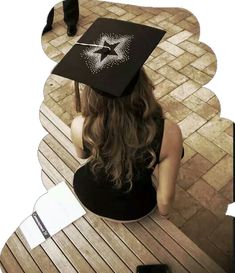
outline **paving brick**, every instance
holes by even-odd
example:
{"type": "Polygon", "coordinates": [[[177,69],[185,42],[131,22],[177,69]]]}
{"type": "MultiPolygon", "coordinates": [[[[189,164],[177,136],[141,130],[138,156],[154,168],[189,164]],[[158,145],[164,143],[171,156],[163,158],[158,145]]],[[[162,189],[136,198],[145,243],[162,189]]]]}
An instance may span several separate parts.
{"type": "Polygon", "coordinates": [[[60,46],[57,47],[64,55],[68,53],[68,52],[71,48],[72,47],[70,43],[69,42],[65,42],[65,43],[60,45],[60,46]]]}
{"type": "Polygon", "coordinates": [[[190,159],[180,168],[179,175],[177,181],[178,185],[185,190],[187,190],[204,174],[213,166],[213,164],[199,154],[197,154],[190,159]]]}
{"type": "Polygon", "coordinates": [[[171,62],[169,64],[171,67],[177,70],[180,70],[181,69],[192,62],[196,59],[196,55],[195,57],[193,54],[186,52],[184,53],[177,58],[175,59],[171,62]]]}
{"type": "Polygon", "coordinates": [[[178,124],[180,126],[182,133],[183,137],[186,138],[194,132],[204,124],[206,123],[206,120],[201,117],[195,113],[192,113],[189,115],[183,120],[178,124]]]}
{"type": "Polygon", "coordinates": [[[204,84],[208,83],[211,79],[212,78],[203,72],[195,68],[190,65],[188,65],[179,71],[183,74],[189,78],[195,81],[201,85],[206,85],[204,84]]]}
{"type": "Polygon", "coordinates": [[[188,41],[185,41],[177,45],[179,46],[183,49],[196,56],[196,57],[200,57],[201,55],[205,54],[206,51],[197,44],[197,45],[193,43],[188,41]]]}
{"type": "Polygon", "coordinates": [[[231,239],[231,235],[233,232],[233,221],[232,217],[228,217],[228,215],[220,224],[217,228],[212,235],[209,236],[209,239],[219,248],[225,253],[230,254],[232,255],[233,249],[233,242],[231,239]],[[223,234],[223,236],[220,235],[223,234]]]}
{"type": "Polygon", "coordinates": [[[166,12],[162,11],[164,12],[160,12],[158,15],[154,16],[150,19],[148,20],[152,23],[157,24],[162,21],[167,19],[168,18],[172,16],[170,13],[166,12]]]}
{"type": "Polygon", "coordinates": [[[194,15],[189,15],[191,16],[188,16],[185,20],[193,24],[198,24],[198,20],[197,19],[194,15]]]}
{"type": "Polygon", "coordinates": [[[171,92],[170,95],[179,101],[181,101],[188,97],[189,96],[193,93],[200,88],[200,85],[191,80],[189,80],[178,87],[171,92]]]}
{"type": "Polygon", "coordinates": [[[205,239],[211,234],[218,225],[219,224],[219,220],[208,210],[204,208],[202,208],[181,227],[181,229],[186,235],[190,234],[190,238],[194,241],[198,242],[198,243],[205,239]]]}
{"type": "Polygon", "coordinates": [[[211,91],[208,89],[204,87],[203,87],[199,89],[194,93],[194,97],[195,96],[201,99],[202,101],[207,102],[213,97],[214,97],[215,94],[211,91]]]}
{"type": "Polygon", "coordinates": [[[61,52],[53,46],[51,44],[47,43],[43,44],[43,49],[45,53],[48,57],[52,59],[57,56],[61,54],[61,52]]]}
{"type": "Polygon", "coordinates": [[[56,89],[56,90],[50,93],[50,96],[57,102],[61,101],[62,100],[66,97],[72,94],[74,91],[70,83],[68,84],[56,89]]]}
{"type": "Polygon", "coordinates": [[[55,47],[57,47],[66,42],[70,39],[69,38],[67,34],[67,33],[63,35],[58,37],[57,38],[50,41],[50,44],[55,47]]]}
{"type": "Polygon", "coordinates": [[[213,142],[222,149],[229,154],[232,155],[233,151],[233,137],[229,135],[226,133],[222,132],[219,136],[215,138],[213,142]]]}
{"type": "Polygon", "coordinates": [[[159,27],[164,29],[166,31],[172,34],[173,35],[178,33],[183,30],[182,29],[182,28],[174,24],[169,22],[170,21],[162,21],[159,23],[158,24],[159,27]]]}
{"type": "Polygon", "coordinates": [[[190,64],[194,67],[200,70],[203,70],[204,69],[216,61],[216,59],[215,55],[209,52],[206,53],[202,56],[190,64]]]}
{"type": "Polygon", "coordinates": [[[174,24],[176,24],[185,18],[188,17],[188,13],[182,10],[178,10],[178,12],[174,14],[175,15],[170,18],[169,19],[170,22],[174,24]]]}
{"type": "Polygon", "coordinates": [[[152,17],[152,14],[151,14],[147,12],[142,14],[141,14],[137,16],[134,18],[133,18],[132,22],[142,24],[144,24],[146,20],[147,20],[152,17]]]}
{"type": "Polygon", "coordinates": [[[188,77],[187,77],[183,74],[179,72],[167,65],[165,65],[165,66],[159,69],[158,72],[173,82],[178,85],[182,84],[188,80],[188,77]]]}
{"type": "Polygon", "coordinates": [[[232,178],[232,157],[229,155],[227,155],[224,157],[207,172],[203,177],[203,179],[217,190],[217,191],[224,187],[232,178]]]}
{"type": "Polygon", "coordinates": [[[164,77],[155,71],[151,69],[146,66],[145,67],[145,71],[148,76],[151,80],[153,84],[153,85],[157,85],[158,84],[164,80],[164,77]]]}
{"type": "Polygon", "coordinates": [[[75,100],[74,95],[70,95],[66,97],[62,100],[57,103],[61,106],[59,107],[61,107],[68,113],[72,116],[75,116],[76,115],[75,104],[75,100]]]}
{"type": "Polygon", "coordinates": [[[120,17],[119,18],[120,20],[124,20],[127,21],[131,20],[136,17],[136,15],[132,13],[126,13],[120,17]]]}
{"type": "Polygon", "coordinates": [[[174,44],[167,42],[169,41],[165,41],[163,42],[158,45],[159,47],[160,48],[174,56],[177,57],[183,54],[184,52],[184,50],[183,50],[177,46],[174,45],[174,44]]]}
{"type": "Polygon", "coordinates": [[[170,81],[166,79],[160,82],[160,83],[156,85],[155,90],[155,97],[159,99],[160,98],[166,95],[172,91],[176,86],[175,84],[170,81]]]}
{"type": "Polygon", "coordinates": [[[213,77],[215,75],[217,68],[217,62],[215,62],[213,63],[204,69],[203,72],[204,72],[210,76],[213,77]]]}
{"type": "Polygon", "coordinates": [[[107,10],[119,16],[121,16],[125,14],[127,12],[125,10],[117,6],[113,6],[115,5],[111,6],[110,6],[106,8],[107,10]]]}
{"type": "Polygon", "coordinates": [[[187,144],[193,149],[199,153],[205,158],[209,160],[210,162],[215,164],[217,162],[223,157],[226,153],[216,145],[208,140],[208,139],[204,137],[196,132],[191,135],[185,140],[186,144],[187,144]]]}
{"type": "Polygon", "coordinates": [[[229,203],[233,202],[233,180],[232,180],[228,182],[219,192],[221,195],[229,201],[229,203]]]}
{"type": "Polygon", "coordinates": [[[211,121],[207,123],[203,126],[202,127],[198,132],[202,135],[211,140],[213,140],[218,137],[221,133],[231,125],[231,121],[223,118],[216,117],[211,120],[211,121]]]}
{"type": "Polygon", "coordinates": [[[201,207],[201,206],[198,201],[197,201],[189,194],[185,191],[179,187],[176,187],[176,190],[175,199],[172,206],[175,210],[179,212],[183,218],[188,219],[192,217],[201,207]]]}
{"type": "Polygon", "coordinates": [[[169,42],[174,44],[177,45],[188,39],[192,34],[192,33],[185,30],[184,30],[181,32],[176,34],[167,40],[169,41],[169,42]]]}
{"type": "Polygon", "coordinates": [[[48,43],[49,42],[57,37],[57,35],[52,31],[50,31],[46,33],[42,36],[42,44],[48,43]]]}
{"type": "Polygon", "coordinates": [[[167,95],[163,97],[159,100],[159,102],[162,106],[164,110],[164,111],[168,112],[179,121],[183,120],[186,116],[188,116],[191,112],[188,108],[184,106],[179,102],[172,97],[168,95],[167,95]]]}
{"type": "MultiPolygon", "coordinates": [[[[63,25],[62,25],[58,23],[54,23],[56,24],[53,24],[53,31],[52,29],[53,33],[57,36],[55,37],[60,36],[61,36],[65,34],[67,32],[67,28],[64,23],[63,25]]],[[[47,32],[50,33],[52,32],[47,32]]]]}
{"type": "MultiPolygon", "coordinates": [[[[212,258],[218,264],[228,273],[232,273],[234,272],[232,268],[232,262],[233,260],[232,255],[226,255],[223,251],[216,247],[214,243],[207,238],[206,239],[196,240],[194,240],[196,244],[212,258]]],[[[222,234],[218,235],[221,236],[221,235],[222,234]]]]}
{"type": "Polygon", "coordinates": [[[181,160],[181,165],[182,165],[188,161],[190,159],[196,154],[196,151],[195,151],[189,146],[185,143],[183,143],[184,151],[184,156],[181,160]]]}
{"type": "Polygon", "coordinates": [[[183,218],[179,212],[173,209],[172,209],[170,213],[170,218],[168,219],[178,227],[180,228],[186,221],[187,220],[183,218]]]}
{"type": "Polygon", "coordinates": [[[220,103],[217,97],[215,95],[214,97],[210,99],[207,103],[215,108],[219,111],[220,111],[221,107],[220,108],[220,103]]]}
{"type": "Polygon", "coordinates": [[[214,196],[216,192],[214,188],[212,187],[202,179],[200,179],[190,187],[187,191],[189,193],[206,208],[207,208],[207,210],[210,205],[211,200],[214,196]]]}
{"type": "Polygon", "coordinates": [[[54,80],[53,79],[51,76],[49,76],[44,86],[44,91],[43,89],[44,95],[46,95],[51,94],[49,93],[55,90],[61,86],[54,80]]]}
{"type": "Polygon", "coordinates": [[[165,52],[163,53],[159,56],[153,59],[148,63],[147,64],[148,67],[154,70],[157,70],[174,59],[175,57],[169,53],[167,52],[165,52]]]}
{"type": "Polygon", "coordinates": [[[198,24],[190,23],[190,22],[186,20],[181,20],[183,21],[180,21],[177,25],[185,30],[189,31],[191,33],[198,33],[199,31],[199,29],[198,24]]]}
{"type": "Polygon", "coordinates": [[[203,104],[203,101],[197,97],[193,95],[196,93],[193,93],[193,94],[189,96],[181,102],[183,103],[183,104],[193,111],[196,111],[197,110],[199,106],[203,104]]]}
{"type": "Polygon", "coordinates": [[[226,217],[225,212],[226,214],[227,207],[229,203],[227,199],[226,199],[220,194],[216,194],[216,195],[212,197],[208,206],[208,209],[220,220],[224,219],[226,217]]]}
{"type": "Polygon", "coordinates": [[[233,137],[233,124],[231,124],[225,131],[228,135],[233,137]]]}

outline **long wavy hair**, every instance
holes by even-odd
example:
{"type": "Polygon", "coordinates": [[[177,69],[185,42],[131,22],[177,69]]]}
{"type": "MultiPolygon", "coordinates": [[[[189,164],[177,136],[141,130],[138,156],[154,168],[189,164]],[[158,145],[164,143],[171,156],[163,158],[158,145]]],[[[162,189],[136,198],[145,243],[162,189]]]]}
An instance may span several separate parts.
{"type": "Polygon", "coordinates": [[[142,67],[133,92],[127,96],[116,98],[110,98],[99,94],[93,91],[91,87],[85,86],[81,96],[82,115],[85,118],[83,128],[83,140],[84,144],[91,154],[90,159],[90,166],[92,171],[95,176],[99,171],[103,170],[115,188],[120,190],[124,185],[128,192],[133,186],[132,180],[134,175],[134,166],[138,163],[142,163],[146,162],[146,155],[150,159],[147,168],[152,168],[156,160],[156,153],[151,145],[159,131],[159,121],[163,118],[162,109],[155,99],[153,92],[154,87],[142,67]]]}

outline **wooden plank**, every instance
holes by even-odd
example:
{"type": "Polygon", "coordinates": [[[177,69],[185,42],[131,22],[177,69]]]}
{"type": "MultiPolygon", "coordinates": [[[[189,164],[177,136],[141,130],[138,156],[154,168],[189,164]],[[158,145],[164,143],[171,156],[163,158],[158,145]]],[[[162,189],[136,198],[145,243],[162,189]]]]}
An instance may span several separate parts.
{"type": "Polygon", "coordinates": [[[106,220],[104,220],[107,225],[111,228],[113,232],[119,236],[119,237],[131,250],[142,262],[144,264],[150,264],[159,263],[159,261],[149,250],[145,248],[141,241],[132,234],[122,223],[118,223],[106,220]]]}
{"type": "Polygon", "coordinates": [[[26,249],[30,254],[42,272],[49,273],[60,273],[44,251],[41,246],[39,246],[31,250],[28,245],[22,233],[19,228],[16,231],[16,233],[18,237],[23,244],[26,249]]]}
{"type": "Polygon", "coordinates": [[[137,222],[132,222],[134,223],[126,223],[125,226],[132,232],[134,236],[140,240],[144,245],[161,263],[165,263],[169,265],[173,273],[181,273],[190,272],[181,265],[174,257],[174,252],[170,253],[165,249],[161,246],[157,240],[137,222]]]}
{"type": "Polygon", "coordinates": [[[0,260],[0,272],[3,273],[7,273],[7,272],[3,266],[3,265],[0,260]]]}
{"type": "Polygon", "coordinates": [[[180,230],[172,223],[170,221],[161,218],[155,214],[154,214],[150,217],[174,240],[187,252],[205,268],[208,272],[215,273],[226,273],[219,265],[204,252],[194,243],[180,230]]]}
{"type": "MultiPolygon", "coordinates": [[[[54,234],[53,239],[65,256],[70,262],[73,266],[78,272],[84,272],[95,273],[94,269],[91,266],[82,255],[78,250],[79,248],[80,247],[76,248],[73,244],[65,234],[63,231],[59,232],[55,235],[54,234]]],[[[77,231],[76,234],[77,236],[77,231]]],[[[80,244],[81,246],[81,241],[80,244]]]]}
{"type": "Polygon", "coordinates": [[[100,236],[88,223],[84,218],[80,218],[74,223],[75,225],[83,235],[95,249],[99,254],[106,262],[111,267],[114,272],[119,273],[121,272],[130,273],[131,271],[127,266],[112,250],[100,236]]]}
{"type": "Polygon", "coordinates": [[[15,233],[13,233],[7,242],[7,245],[16,259],[23,271],[23,272],[28,273],[32,273],[32,272],[36,273],[40,273],[41,271],[29,253],[25,248],[15,233]]]}
{"type": "Polygon", "coordinates": [[[59,272],[68,273],[77,273],[76,269],[73,266],[68,260],[64,254],[51,238],[49,238],[41,244],[42,247],[53,262],[59,271],[59,272]]]}
{"type": "Polygon", "coordinates": [[[76,157],[76,153],[75,149],[71,144],[71,142],[62,132],[41,113],[40,114],[40,120],[43,127],[52,135],[61,143],[63,143],[63,145],[65,148],[65,149],[69,151],[69,153],[75,157],[76,157]]]}
{"type": "MultiPolygon", "coordinates": [[[[101,272],[99,273],[105,272],[109,273],[113,272],[113,271],[109,265],[104,261],[100,255],[93,247],[88,241],[74,225],[69,225],[63,230],[67,236],[75,246],[76,246],[87,261],[92,267],[95,271],[96,272],[101,272]]],[[[81,217],[79,220],[82,219],[81,217]]]]}
{"type": "MultiPolygon", "coordinates": [[[[140,223],[166,250],[171,253],[174,253],[174,257],[186,268],[189,270],[191,270],[196,273],[200,273],[205,271],[205,269],[200,265],[179,245],[166,233],[151,219],[151,218],[147,217],[140,221],[140,223]]],[[[155,214],[157,213],[152,213],[155,214]]]]}
{"type": "MultiPolygon", "coordinates": [[[[66,227],[63,231],[66,235],[68,238],[79,251],[90,265],[94,268],[95,272],[113,272],[112,270],[104,261],[94,249],[87,241],[82,235],[75,227],[74,225],[68,225],[70,226],[66,227]]],[[[42,177],[47,188],[52,187],[54,183],[58,183],[58,181],[56,182],[52,182],[48,175],[47,175],[44,170],[42,177]]],[[[57,241],[57,237],[62,235],[55,234],[53,237],[57,244],[61,247],[63,247],[63,243],[61,246],[59,238],[57,241]]],[[[86,272],[90,272],[88,271],[83,271],[86,272]]],[[[66,251],[63,252],[66,253],[66,251]]]]}
{"type": "MultiPolygon", "coordinates": [[[[51,174],[49,175],[53,182],[56,182],[56,184],[60,182],[65,181],[65,179],[56,169],[46,158],[40,151],[38,154],[38,158],[41,166],[43,170],[46,174],[51,174]]],[[[71,180],[70,182],[72,183],[71,180]]]]}
{"type": "Polygon", "coordinates": [[[42,103],[40,108],[40,112],[46,117],[49,118],[51,123],[54,124],[58,129],[59,127],[62,133],[69,139],[71,139],[70,128],[56,115],[43,103],[42,103]]]}
{"type": "Polygon", "coordinates": [[[13,272],[20,273],[24,273],[24,271],[23,270],[10,250],[6,244],[2,250],[1,255],[1,262],[5,271],[10,273],[13,272]]]}
{"type": "Polygon", "coordinates": [[[53,183],[53,182],[47,175],[44,171],[43,169],[41,172],[41,178],[43,182],[43,184],[47,190],[48,190],[56,185],[53,183]]]}
{"type": "Polygon", "coordinates": [[[69,182],[72,183],[74,175],[74,173],[56,154],[44,141],[41,141],[40,145],[39,146],[40,151],[49,162],[54,166],[56,166],[56,168],[63,177],[66,177],[69,182]]]}
{"type": "Polygon", "coordinates": [[[131,271],[135,272],[136,270],[136,266],[140,264],[142,264],[141,260],[136,257],[136,256],[110,228],[106,225],[104,221],[103,221],[98,217],[91,213],[87,213],[84,217],[88,222],[96,231],[102,238],[119,257],[130,269],[131,271]]]}
{"type": "Polygon", "coordinates": [[[43,140],[58,156],[72,171],[74,173],[81,165],[78,161],[78,157],[76,157],[76,159],[70,154],[67,151],[54,137],[49,134],[43,138],[43,140]]]}

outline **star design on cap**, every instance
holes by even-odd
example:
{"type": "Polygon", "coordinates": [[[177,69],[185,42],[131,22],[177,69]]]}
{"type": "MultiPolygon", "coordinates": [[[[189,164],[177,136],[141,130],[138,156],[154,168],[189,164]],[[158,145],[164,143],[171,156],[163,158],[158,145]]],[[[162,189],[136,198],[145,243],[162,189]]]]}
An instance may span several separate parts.
{"type": "Polygon", "coordinates": [[[104,47],[94,52],[95,53],[101,54],[100,55],[101,60],[100,58],[101,63],[107,56],[116,56],[114,55],[118,56],[118,54],[115,50],[116,47],[120,44],[119,42],[117,43],[112,44],[107,42],[106,40],[103,45],[104,47]],[[109,47],[110,49],[106,48],[109,47]]]}
{"type": "Polygon", "coordinates": [[[133,35],[122,35],[102,33],[100,36],[100,38],[93,42],[93,44],[103,48],[92,47],[87,49],[83,51],[82,55],[88,67],[93,74],[99,73],[102,69],[108,69],[112,67],[117,66],[128,61],[130,57],[129,52],[130,54],[130,46],[134,37],[133,35]]]}

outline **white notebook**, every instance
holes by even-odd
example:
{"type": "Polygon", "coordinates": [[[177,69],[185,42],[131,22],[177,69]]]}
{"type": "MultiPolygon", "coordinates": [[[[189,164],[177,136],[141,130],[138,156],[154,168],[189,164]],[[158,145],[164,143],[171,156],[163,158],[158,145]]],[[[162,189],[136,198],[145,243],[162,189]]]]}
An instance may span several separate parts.
{"type": "Polygon", "coordinates": [[[86,213],[85,211],[77,199],[68,187],[65,182],[61,182],[54,187],[50,189],[47,193],[41,196],[37,201],[35,205],[33,214],[27,218],[20,226],[20,228],[30,247],[32,249],[34,248],[43,242],[48,238],[52,236],[76,220],[82,216],[86,213]]]}
{"type": "Polygon", "coordinates": [[[227,208],[226,215],[235,217],[235,202],[234,202],[230,204],[229,204],[227,208]]]}

